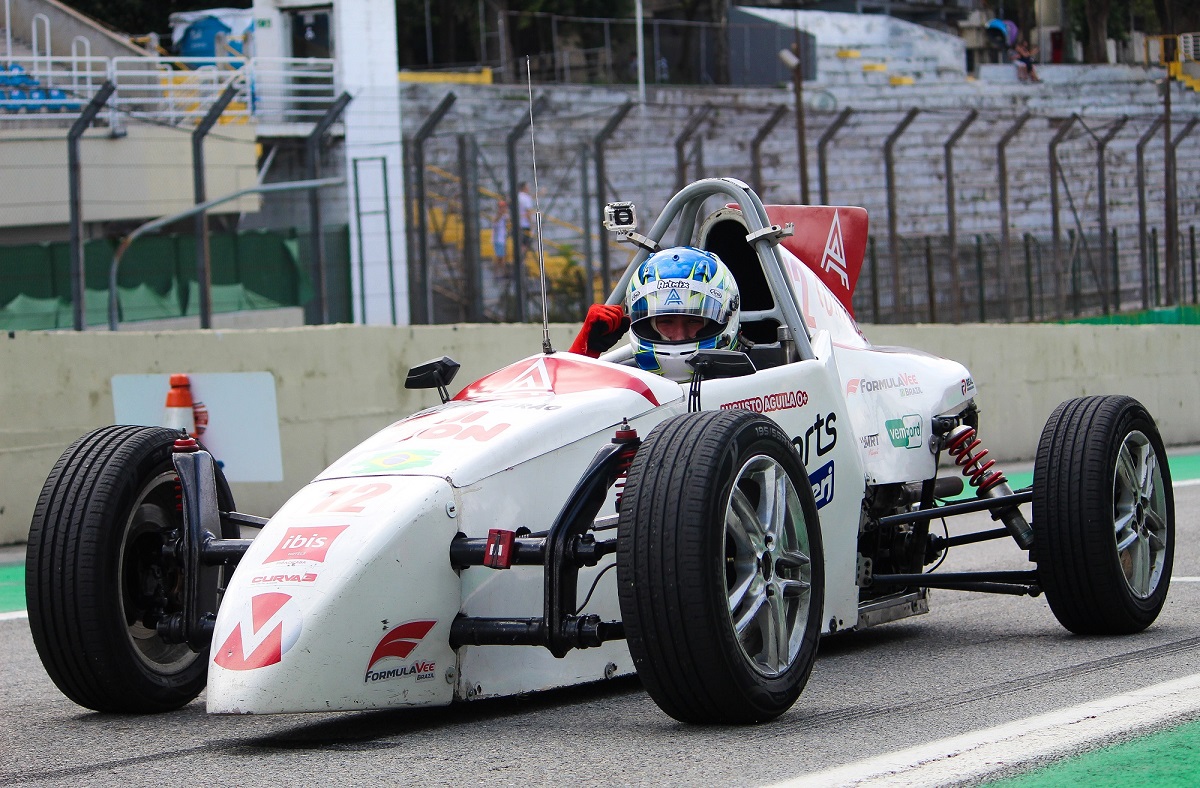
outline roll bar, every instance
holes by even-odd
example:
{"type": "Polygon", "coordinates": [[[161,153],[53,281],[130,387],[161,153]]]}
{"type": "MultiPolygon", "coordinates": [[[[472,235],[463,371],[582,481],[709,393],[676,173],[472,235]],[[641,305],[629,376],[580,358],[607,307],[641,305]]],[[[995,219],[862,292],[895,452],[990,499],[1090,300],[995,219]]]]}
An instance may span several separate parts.
{"type": "MultiPolygon", "coordinates": [[[[712,196],[724,195],[740,207],[749,231],[747,238],[756,252],[773,296],[775,309],[742,314],[742,321],[771,317],[792,328],[801,361],[815,358],[806,325],[801,316],[777,251],[778,236],[759,232],[771,228],[764,205],[748,184],[734,178],[710,178],[696,181],[684,187],[669,201],[657,218],[646,237],[660,246],[663,236],[677,217],[679,222],[673,246],[690,245],[696,228],[698,215],[705,201],[712,196]]],[[[605,303],[621,304],[634,272],[651,253],[647,248],[639,248],[605,303]]]]}

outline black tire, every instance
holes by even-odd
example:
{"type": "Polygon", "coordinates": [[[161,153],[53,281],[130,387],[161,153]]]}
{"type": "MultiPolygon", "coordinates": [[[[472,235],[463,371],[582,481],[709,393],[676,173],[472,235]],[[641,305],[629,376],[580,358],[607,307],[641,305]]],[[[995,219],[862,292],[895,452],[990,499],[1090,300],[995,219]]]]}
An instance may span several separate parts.
{"type": "Polygon", "coordinates": [[[773,719],[791,708],[808,680],[816,656],[823,605],[823,555],[816,505],[802,462],[785,433],[770,419],[744,411],[719,411],[686,414],[666,420],[653,429],[633,460],[620,506],[617,563],[619,600],[629,649],[643,685],[662,710],[679,721],[708,724],[749,724],[773,719]],[[781,516],[773,518],[764,510],[763,487],[775,487],[774,502],[785,501],[781,516]]]}
{"type": "Polygon", "coordinates": [[[1116,635],[1142,631],[1154,621],[1164,605],[1172,571],[1175,534],[1172,487],[1166,453],[1152,417],[1138,401],[1126,396],[1093,396],[1064,401],[1051,415],[1041,435],[1034,471],[1033,500],[1034,551],[1039,580],[1054,615],[1064,627],[1077,634],[1116,635]]]}
{"type": "MultiPolygon", "coordinates": [[[[209,650],[195,654],[187,645],[165,643],[145,620],[156,608],[169,613],[181,610],[182,572],[161,556],[165,532],[183,528],[182,513],[176,508],[176,481],[170,454],[179,432],[158,427],[110,426],[93,431],[70,446],[54,466],[39,496],[31,525],[26,562],[26,591],[30,626],[36,648],[51,679],[67,697],[82,706],[101,712],[128,713],[162,712],[178,708],[193,700],[205,687],[209,650]]],[[[222,473],[217,468],[218,503],[223,510],[233,509],[232,497],[222,473]]]]}

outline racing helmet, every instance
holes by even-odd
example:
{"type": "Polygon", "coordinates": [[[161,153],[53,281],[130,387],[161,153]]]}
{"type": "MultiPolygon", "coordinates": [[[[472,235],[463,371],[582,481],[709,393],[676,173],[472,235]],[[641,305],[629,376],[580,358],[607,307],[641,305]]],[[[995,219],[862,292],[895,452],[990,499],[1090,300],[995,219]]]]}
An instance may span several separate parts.
{"type": "Polygon", "coordinates": [[[626,310],[630,319],[630,339],[635,361],[640,368],[681,383],[690,381],[694,370],[684,362],[686,358],[699,349],[732,349],[736,348],[739,323],[740,296],[733,275],[715,253],[691,247],[681,246],[661,250],[650,256],[638,267],[630,281],[626,299],[626,310]],[[704,324],[693,338],[671,340],[656,325],[657,319],[665,315],[681,315],[703,318],[704,324]]]}

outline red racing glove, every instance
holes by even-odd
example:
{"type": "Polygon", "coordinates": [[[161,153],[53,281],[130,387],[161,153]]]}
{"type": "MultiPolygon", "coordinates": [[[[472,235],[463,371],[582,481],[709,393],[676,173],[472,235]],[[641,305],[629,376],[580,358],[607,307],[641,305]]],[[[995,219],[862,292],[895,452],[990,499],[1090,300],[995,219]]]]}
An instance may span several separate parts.
{"type": "Polygon", "coordinates": [[[596,358],[602,353],[613,347],[628,329],[630,322],[621,305],[595,304],[590,306],[582,328],[569,349],[570,352],[596,358]]]}

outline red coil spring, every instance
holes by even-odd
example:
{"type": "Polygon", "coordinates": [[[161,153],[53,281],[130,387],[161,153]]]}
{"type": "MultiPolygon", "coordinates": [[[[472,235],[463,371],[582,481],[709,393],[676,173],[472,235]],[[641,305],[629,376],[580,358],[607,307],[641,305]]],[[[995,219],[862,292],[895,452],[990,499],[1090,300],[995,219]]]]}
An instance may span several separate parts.
{"type": "Polygon", "coordinates": [[[176,511],[181,512],[183,508],[182,495],[182,485],[177,475],[173,484],[175,505],[176,511]]]}
{"type": "Polygon", "coordinates": [[[627,474],[636,453],[636,449],[629,449],[622,452],[620,456],[617,468],[618,474],[614,482],[616,506],[619,508],[626,483],[627,474]]]}
{"type": "Polygon", "coordinates": [[[956,465],[960,467],[963,475],[968,477],[970,485],[978,488],[977,494],[982,494],[990,488],[1008,481],[1000,470],[991,471],[996,460],[983,461],[989,452],[985,449],[975,452],[983,444],[977,437],[977,430],[963,425],[951,432],[947,446],[947,451],[955,460],[956,465]]]}

